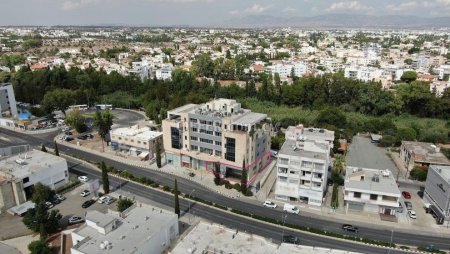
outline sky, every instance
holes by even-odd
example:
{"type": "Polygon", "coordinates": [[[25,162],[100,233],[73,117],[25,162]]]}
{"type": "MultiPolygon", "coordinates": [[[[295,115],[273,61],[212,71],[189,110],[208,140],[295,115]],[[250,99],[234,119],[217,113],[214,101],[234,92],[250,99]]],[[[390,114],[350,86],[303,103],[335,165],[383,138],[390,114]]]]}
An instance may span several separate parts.
{"type": "Polygon", "coordinates": [[[450,16],[450,0],[342,0],[229,0],[0,0],[0,25],[106,25],[110,24],[123,25],[148,25],[152,26],[171,25],[185,25],[202,26],[221,24],[225,21],[251,15],[269,15],[281,17],[286,16],[314,16],[333,13],[381,15],[413,15],[425,17],[431,17],[450,16]]]}

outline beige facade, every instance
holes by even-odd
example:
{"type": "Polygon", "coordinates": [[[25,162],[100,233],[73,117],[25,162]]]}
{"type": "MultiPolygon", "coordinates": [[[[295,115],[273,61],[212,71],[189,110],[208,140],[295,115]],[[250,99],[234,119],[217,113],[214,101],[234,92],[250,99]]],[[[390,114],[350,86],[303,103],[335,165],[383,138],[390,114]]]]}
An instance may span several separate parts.
{"type": "Polygon", "coordinates": [[[162,121],[163,139],[167,163],[180,167],[211,172],[220,169],[221,176],[231,181],[239,182],[244,163],[250,184],[256,175],[266,168],[271,161],[270,146],[271,123],[265,114],[254,113],[249,110],[242,109],[237,101],[225,99],[218,99],[201,105],[189,104],[168,112],[168,118],[162,121]]]}

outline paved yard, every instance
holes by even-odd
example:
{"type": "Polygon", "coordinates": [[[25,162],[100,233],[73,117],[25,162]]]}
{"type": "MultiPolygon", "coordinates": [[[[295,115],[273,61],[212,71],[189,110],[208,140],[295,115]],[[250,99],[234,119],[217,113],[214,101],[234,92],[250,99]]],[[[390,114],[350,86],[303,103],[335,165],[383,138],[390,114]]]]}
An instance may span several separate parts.
{"type": "Polygon", "coordinates": [[[0,234],[0,240],[4,240],[21,236],[28,235],[32,233],[32,231],[27,228],[23,223],[22,220],[24,218],[17,216],[13,216],[5,212],[5,213],[1,214],[0,217],[0,229],[1,227],[0,234]]]}
{"type": "Polygon", "coordinates": [[[350,144],[346,159],[347,166],[351,166],[369,168],[378,169],[382,170],[389,169],[393,174],[395,178],[398,172],[398,168],[396,166],[388,156],[387,151],[383,148],[378,147],[371,142],[370,138],[365,137],[361,136],[355,136],[350,144]]]}

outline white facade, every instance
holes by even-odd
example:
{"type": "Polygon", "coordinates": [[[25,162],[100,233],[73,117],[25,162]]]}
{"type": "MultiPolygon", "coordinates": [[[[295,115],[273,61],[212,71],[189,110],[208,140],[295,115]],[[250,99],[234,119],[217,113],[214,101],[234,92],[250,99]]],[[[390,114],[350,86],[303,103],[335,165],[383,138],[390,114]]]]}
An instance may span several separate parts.
{"type": "Polygon", "coordinates": [[[292,62],[294,63],[286,64],[277,64],[270,66],[266,66],[266,71],[271,74],[279,73],[280,78],[286,78],[291,76],[292,70],[294,70],[294,73],[296,77],[301,77],[308,71],[308,67],[307,63],[303,62],[292,62]]]}
{"type": "Polygon", "coordinates": [[[173,66],[168,64],[167,65],[163,65],[160,69],[157,69],[155,75],[157,79],[168,80],[170,80],[172,77],[173,66]]]}
{"type": "Polygon", "coordinates": [[[31,195],[32,189],[35,184],[39,182],[49,187],[54,190],[63,186],[69,182],[69,176],[67,163],[65,159],[54,155],[36,150],[32,150],[24,153],[10,156],[3,160],[0,160],[0,180],[2,187],[3,204],[0,204],[0,209],[6,209],[12,206],[9,205],[18,205],[23,203],[27,200],[27,196],[31,195]]]}
{"type": "Polygon", "coordinates": [[[10,116],[15,117],[16,117],[18,113],[16,103],[13,87],[11,83],[2,83],[4,84],[0,84],[0,117],[2,116],[7,112],[9,112],[10,116]]]}
{"type": "Polygon", "coordinates": [[[143,153],[150,154],[150,160],[153,156],[155,150],[156,140],[160,139],[160,143],[162,146],[162,140],[163,132],[152,131],[149,127],[140,127],[137,125],[134,126],[128,127],[115,129],[111,131],[111,145],[113,149],[128,152],[133,155],[140,155],[143,153]]]}
{"type": "Polygon", "coordinates": [[[138,206],[133,206],[121,214],[109,211],[108,215],[95,211],[89,211],[86,216],[86,223],[82,226],[72,232],[72,241],[73,247],[70,249],[72,254],[108,253],[112,254],[151,253],[163,253],[179,235],[178,222],[178,218],[176,214],[153,207],[141,204],[138,206]]]}
{"type": "Polygon", "coordinates": [[[361,211],[391,215],[395,215],[398,208],[401,195],[396,182],[390,170],[384,170],[350,167],[346,167],[345,186],[344,198],[346,210],[361,211]]]}
{"type": "Polygon", "coordinates": [[[435,93],[436,96],[439,97],[443,96],[445,90],[450,88],[450,81],[436,81],[430,84],[430,92],[435,93]]]}
{"type": "Polygon", "coordinates": [[[378,78],[382,75],[383,71],[379,69],[371,67],[355,66],[349,66],[345,68],[344,73],[344,77],[352,79],[364,81],[366,82],[371,81],[378,78]]]}
{"type": "Polygon", "coordinates": [[[277,169],[277,176],[275,192],[275,198],[280,200],[289,201],[301,201],[311,205],[321,206],[326,186],[328,174],[328,168],[330,164],[330,151],[331,147],[328,135],[332,132],[331,145],[334,139],[334,134],[333,132],[311,128],[307,130],[297,126],[298,127],[289,127],[286,133],[286,140],[278,154],[277,169]]]}

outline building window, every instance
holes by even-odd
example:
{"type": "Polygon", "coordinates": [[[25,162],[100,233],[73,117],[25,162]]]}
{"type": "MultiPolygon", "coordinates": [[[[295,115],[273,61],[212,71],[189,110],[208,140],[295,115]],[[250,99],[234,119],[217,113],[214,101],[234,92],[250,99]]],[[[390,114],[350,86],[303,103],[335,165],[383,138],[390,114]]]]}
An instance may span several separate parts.
{"type": "Polygon", "coordinates": [[[190,139],[193,141],[198,141],[198,138],[193,136],[190,136],[190,139]]]}
{"type": "Polygon", "coordinates": [[[221,132],[215,132],[215,136],[220,136],[218,137],[222,136],[221,132]]]}
{"type": "Polygon", "coordinates": [[[374,194],[371,194],[370,196],[370,200],[377,200],[378,199],[378,195],[374,194]]]}
{"type": "Polygon", "coordinates": [[[231,161],[235,162],[235,151],[236,147],[235,140],[234,138],[228,138],[227,136],[225,146],[226,150],[225,159],[231,161]]]}
{"type": "Polygon", "coordinates": [[[282,164],[288,165],[289,161],[288,159],[284,158],[279,158],[279,163],[282,164]]]}
{"type": "Polygon", "coordinates": [[[193,123],[197,123],[197,119],[193,118],[190,118],[190,121],[193,123]]]}
{"type": "Polygon", "coordinates": [[[198,132],[198,129],[196,128],[192,128],[193,133],[194,132],[198,132]]]}
{"type": "Polygon", "coordinates": [[[222,145],[222,142],[220,141],[215,141],[215,145],[220,146],[222,145]]]}
{"type": "Polygon", "coordinates": [[[23,177],[23,182],[24,184],[29,182],[29,177],[25,177],[24,179],[23,177]]]}
{"type": "Polygon", "coordinates": [[[354,192],[354,193],[353,197],[356,198],[361,198],[361,193],[359,192],[354,192]]]}
{"type": "Polygon", "coordinates": [[[147,142],[143,142],[144,145],[147,145],[147,142]]]}
{"type": "Polygon", "coordinates": [[[120,140],[122,140],[122,137],[117,138],[120,140]]]}
{"type": "Polygon", "coordinates": [[[287,168],[279,167],[278,170],[279,174],[280,173],[286,174],[288,170],[287,168]]]}
{"type": "Polygon", "coordinates": [[[184,136],[185,140],[187,140],[187,136],[184,136]]]}
{"type": "Polygon", "coordinates": [[[179,149],[183,148],[182,147],[181,140],[180,130],[178,128],[172,127],[171,128],[171,144],[172,148],[179,149]]]}
{"type": "Polygon", "coordinates": [[[200,142],[204,143],[213,144],[213,140],[206,139],[202,138],[200,138],[200,142]]]}
{"type": "Polygon", "coordinates": [[[214,154],[213,153],[213,150],[208,148],[202,147],[200,147],[200,152],[203,153],[210,155],[214,154]]]}
{"type": "Polygon", "coordinates": [[[308,161],[302,161],[302,167],[307,168],[312,168],[313,164],[312,162],[308,161]]]}
{"type": "Polygon", "coordinates": [[[193,151],[197,151],[198,150],[198,146],[192,145],[191,146],[191,150],[193,151]]]}
{"type": "Polygon", "coordinates": [[[215,150],[215,155],[221,157],[222,153],[221,151],[215,150]]]}
{"type": "Polygon", "coordinates": [[[206,124],[206,120],[200,120],[200,124],[206,124]]]}

